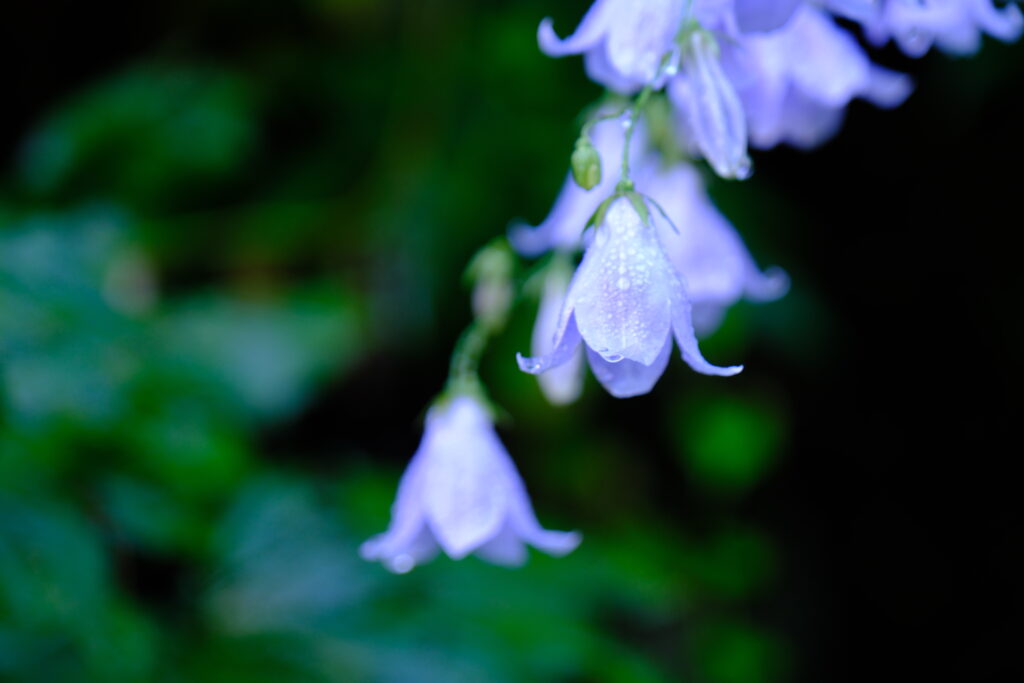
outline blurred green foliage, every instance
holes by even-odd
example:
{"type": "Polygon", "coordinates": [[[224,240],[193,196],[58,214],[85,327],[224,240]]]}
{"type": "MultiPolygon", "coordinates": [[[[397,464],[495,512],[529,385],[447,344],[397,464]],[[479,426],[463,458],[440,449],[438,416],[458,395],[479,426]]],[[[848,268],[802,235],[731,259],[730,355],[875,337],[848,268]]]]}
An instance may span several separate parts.
{"type": "MultiPolygon", "coordinates": [[[[758,683],[781,680],[788,668],[785,639],[749,614],[770,590],[779,566],[772,540],[742,519],[734,505],[761,482],[786,447],[784,396],[740,382],[709,395],[704,379],[672,374],[659,389],[671,398],[663,422],[641,407],[644,424],[631,435],[599,415],[610,399],[593,395],[576,408],[556,412],[541,402],[533,381],[502,360],[524,345],[532,311],[523,306],[484,367],[495,394],[517,420],[508,440],[545,518],[560,514],[559,528],[582,527],[587,541],[568,559],[535,556],[521,572],[443,559],[399,578],[357,559],[358,542],[384,526],[398,474],[416,439],[415,416],[444,378],[444,354],[469,310],[457,280],[466,257],[515,215],[539,216],[558,189],[574,134],[573,117],[597,92],[572,63],[547,61],[534,48],[536,23],[552,10],[569,23],[583,8],[534,2],[487,5],[457,1],[428,7],[331,0],[312,0],[273,11],[260,4],[246,24],[256,37],[211,50],[200,22],[174,49],[157,49],[69,93],[27,133],[0,192],[0,679],[28,681],[667,681],[758,683]],[[673,504],[687,492],[723,498],[695,529],[673,504]],[[369,414],[374,432],[402,433],[406,449],[367,453],[360,421],[369,414]],[[684,465],[669,495],[653,501],[659,463],[684,465]],[[422,377],[406,388],[405,373],[422,364],[422,377]],[[333,410],[327,429],[309,418],[333,410]]],[[[740,308],[719,343],[745,349],[751,314],[740,308]]]]}

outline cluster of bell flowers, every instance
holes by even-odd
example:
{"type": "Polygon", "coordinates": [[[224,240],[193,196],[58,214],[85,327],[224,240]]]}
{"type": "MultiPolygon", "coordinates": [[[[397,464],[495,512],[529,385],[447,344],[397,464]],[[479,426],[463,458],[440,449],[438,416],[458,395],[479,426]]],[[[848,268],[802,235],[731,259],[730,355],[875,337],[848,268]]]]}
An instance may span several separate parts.
{"type": "MultiPolygon", "coordinates": [[[[785,273],[777,267],[761,272],[732,224],[711,204],[697,167],[684,161],[666,166],[656,151],[648,147],[644,129],[640,128],[629,150],[635,183],[651,205],[645,214],[623,195],[612,200],[601,222],[585,234],[582,229],[607,196],[615,197],[616,176],[608,174],[589,192],[568,177],[548,217],[538,227],[516,225],[509,234],[513,246],[526,257],[552,250],[568,255],[586,243],[584,259],[570,282],[564,257],[547,269],[532,341],[533,358],[518,358],[522,370],[538,375],[543,393],[552,403],[563,404],[576,400],[582,388],[584,354],[596,378],[613,397],[625,398],[649,392],[665,370],[671,351],[667,330],[671,328],[686,362],[699,373],[728,376],[739,371],[740,367],[718,368],[702,359],[695,336],[706,336],[717,328],[727,308],[739,300],[770,301],[785,293],[789,284],[785,273]]],[[[604,167],[611,166],[622,156],[624,140],[619,120],[613,118],[594,125],[590,136],[604,167]]]]}
{"type": "MultiPolygon", "coordinates": [[[[1020,36],[1024,23],[1016,4],[999,9],[990,0],[608,0],[596,0],[573,34],[560,40],[547,19],[537,31],[541,49],[553,56],[583,54],[587,75],[618,94],[664,89],[672,106],[678,136],[691,158],[703,157],[718,176],[743,179],[751,173],[747,147],[769,148],[781,143],[810,149],[836,133],[850,100],[860,97],[884,108],[899,105],[911,92],[910,78],[873,64],[852,34],[835,22],[835,15],[860,24],[872,45],[892,41],[910,56],[919,57],[933,47],[959,55],[976,51],[984,32],[1007,42],[1020,36]]],[[[785,294],[789,280],[779,268],[760,270],[734,228],[712,204],[696,166],[684,161],[668,162],[647,139],[635,107],[588,127],[581,156],[585,169],[569,176],[548,217],[538,226],[515,225],[508,239],[524,257],[556,252],[544,273],[530,359],[519,355],[520,369],[537,375],[544,393],[552,403],[571,403],[582,390],[584,359],[607,392],[621,399],[649,392],[666,368],[674,341],[686,363],[703,375],[736,375],[741,366],[715,366],[703,358],[696,339],[715,330],[726,310],[740,299],[767,301],[785,294]],[[614,168],[620,157],[632,171],[620,179],[599,169],[614,168]],[[573,274],[572,255],[582,247],[584,257],[573,274]]],[[[497,435],[488,401],[475,389],[458,389],[458,382],[429,409],[422,441],[400,482],[388,530],[363,544],[360,554],[400,573],[433,558],[439,548],[455,560],[472,553],[492,563],[514,566],[525,562],[527,543],[556,557],[572,551],[582,540],[577,532],[548,531],[540,527],[520,476],[497,435]]]]}
{"type": "Polygon", "coordinates": [[[582,53],[588,76],[613,91],[628,95],[648,86],[665,87],[674,103],[689,146],[722,177],[743,179],[751,173],[747,144],[764,149],[786,142],[805,149],[821,143],[837,131],[850,100],[860,97],[882,107],[898,106],[911,93],[911,79],[872,63],[853,35],[835,22],[834,14],[861,24],[868,40],[878,46],[892,40],[911,57],[925,54],[933,45],[952,54],[970,54],[978,49],[983,32],[1008,42],[1019,38],[1024,24],[1019,6],[1012,4],[1000,9],[990,0],[755,0],[596,0],[572,35],[560,40],[550,20],[541,22],[537,35],[542,50],[553,57],[582,53]]]}

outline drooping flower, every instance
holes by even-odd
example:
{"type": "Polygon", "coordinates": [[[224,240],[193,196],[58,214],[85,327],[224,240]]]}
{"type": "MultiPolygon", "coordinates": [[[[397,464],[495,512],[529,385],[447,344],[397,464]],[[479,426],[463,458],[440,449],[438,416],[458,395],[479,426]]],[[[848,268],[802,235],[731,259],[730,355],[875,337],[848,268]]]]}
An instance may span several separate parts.
{"type": "Polygon", "coordinates": [[[691,30],[684,39],[680,74],[668,85],[670,97],[680,113],[685,135],[692,149],[699,151],[719,176],[725,178],[746,179],[751,173],[751,163],[747,151],[747,126],[743,107],[733,84],[722,69],[718,43],[705,30],[691,30]]]}
{"type": "MultiPolygon", "coordinates": [[[[532,332],[531,349],[534,356],[543,356],[554,351],[554,342],[562,309],[568,290],[572,274],[571,265],[566,254],[558,254],[550,265],[546,268],[536,321],[532,332]]],[[[570,358],[563,364],[537,376],[542,393],[553,405],[565,405],[573,402],[581,395],[583,384],[583,348],[577,348],[570,358]]]]}
{"type": "Polygon", "coordinates": [[[510,566],[522,565],[526,558],[525,542],[557,557],[572,552],[582,539],[577,532],[546,531],[539,525],[522,481],[510,457],[498,437],[487,411],[476,398],[464,394],[430,408],[422,440],[401,480],[387,531],[366,541],[359,550],[364,559],[381,561],[392,572],[404,573],[432,558],[439,548],[456,561],[472,553],[490,562],[510,566]]]}
{"type": "Polygon", "coordinates": [[[660,205],[674,225],[668,225],[656,210],[652,215],[669,259],[685,280],[688,296],[692,306],[692,320],[698,336],[705,336],[717,329],[727,309],[741,299],[763,302],[776,300],[788,291],[789,279],[782,269],[775,267],[763,271],[759,268],[736,230],[711,202],[698,171],[693,165],[682,163],[667,168],[651,163],[643,167],[646,172],[638,178],[639,186],[660,205]]]}
{"type": "Polygon", "coordinates": [[[707,362],[700,352],[691,319],[691,306],[683,280],[670,262],[653,225],[641,216],[628,198],[623,196],[612,200],[569,286],[550,353],[540,357],[518,357],[520,369],[537,375],[568,362],[582,342],[594,375],[612,395],[622,398],[649,392],[667,365],[674,336],[681,349],[683,359],[695,370],[704,374],[724,376],[734,375],[742,370],[742,366],[718,367],[707,362]]]}
{"type": "MultiPolygon", "coordinates": [[[[544,221],[536,227],[522,224],[513,225],[508,238],[516,251],[525,256],[536,256],[552,249],[574,250],[578,247],[586,224],[601,201],[612,194],[619,179],[618,169],[622,156],[624,137],[623,130],[619,119],[610,119],[594,124],[590,133],[593,146],[599,154],[604,171],[600,182],[590,190],[583,190],[568,173],[553,206],[544,221]]],[[[640,152],[646,144],[643,126],[638,125],[634,133],[630,152],[631,165],[635,166],[640,160],[640,152]]]]}
{"type": "MultiPolygon", "coordinates": [[[[756,301],[767,301],[782,295],[786,289],[786,276],[779,268],[761,273],[735,229],[712,203],[694,165],[681,163],[666,167],[656,154],[646,149],[646,130],[639,124],[634,135],[631,164],[637,187],[664,209],[679,235],[654,211],[655,224],[667,254],[685,281],[697,331],[702,336],[713,332],[725,309],[744,297],[756,301]]],[[[547,218],[537,227],[516,224],[508,235],[515,249],[525,256],[536,256],[550,250],[573,251],[581,246],[584,226],[602,201],[613,192],[616,174],[607,174],[600,185],[590,192],[582,190],[568,177],[547,218]]],[[[557,320],[556,288],[546,287],[534,334],[533,355],[546,355],[557,320]]],[[[616,164],[621,156],[623,136],[617,121],[605,121],[594,126],[592,136],[604,165],[616,164]]],[[[552,372],[541,376],[550,384],[555,382],[552,372]]]]}
{"type": "Polygon", "coordinates": [[[783,142],[802,148],[810,148],[823,142],[837,131],[842,121],[846,107],[853,98],[862,97],[881,107],[893,107],[902,103],[913,88],[910,78],[873,64],[854,38],[821,10],[806,4],[796,8],[787,24],[775,31],[746,35],[741,42],[730,46],[726,69],[736,88],[745,110],[751,144],[761,148],[769,148],[783,142]]]}
{"type": "Polygon", "coordinates": [[[584,53],[586,71],[592,79],[608,88],[624,94],[633,92],[658,79],[663,57],[674,50],[674,39],[682,21],[686,0],[596,0],[585,15],[574,33],[564,39],[557,38],[551,19],[543,19],[538,30],[538,40],[541,50],[553,57],[584,53]]]}
{"type": "Polygon", "coordinates": [[[1018,39],[1024,29],[1024,16],[1018,6],[1012,2],[999,10],[991,0],[881,0],[874,2],[867,0],[829,0],[828,6],[836,13],[859,22],[864,26],[866,37],[877,46],[893,40],[907,56],[920,57],[935,46],[946,52],[959,55],[971,55],[980,48],[982,35],[986,33],[1002,41],[1011,42],[1018,39]]]}

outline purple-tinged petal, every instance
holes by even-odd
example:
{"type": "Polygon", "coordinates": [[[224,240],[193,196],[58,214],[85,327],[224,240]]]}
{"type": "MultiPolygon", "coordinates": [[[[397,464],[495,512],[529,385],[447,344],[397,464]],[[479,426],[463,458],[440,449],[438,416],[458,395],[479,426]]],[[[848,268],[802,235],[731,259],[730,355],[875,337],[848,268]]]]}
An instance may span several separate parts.
{"type": "Polygon", "coordinates": [[[584,16],[574,33],[564,39],[560,39],[554,31],[553,22],[550,18],[545,18],[538,27],[538,42],[541,50],[549,56],[556,57],[582,53],[594,47],[606,35],[621,0],[596,0],[584,16]]]}
{"type": "Polygon", "coordinates": [[[742,33],[774,31],[787,23],[802,0],[734,0],[737,26],[742,33]]]}
{"type": "Polygon", "coordinates": [[[490,418],[478,402],[466,396],[460,396],[447,405],[432,410],[428,420],[425,448],[430,466],[424,468],[421,493],[428,523],[441,547],[452,559],[460,559],[496,535],[504,522],[510,494],[503,464],[508,456],[493,429],[490,418]]]}
{"type": "Polygon", "coordinates": [[[608,61],[617,72],[640,85],[654,81],[663,57],[673,49],[673,41],[680,25],[685,4],[683,0],[633,0],[622,5],[615,14],[608,29],[607,49],[608,61]]]}
{"type": "Polygon", "coordinates": [[[591,80],[604,86],[610,90],[625,95],[631,94],[642,88],[643,84],[634,79],[621,74],[610,61],[607,51],[603,49],[595,49],[587,52],[584,56],[584,68],[587,75],[591,80]]]}
{"type": "Polygon", "coordinates": [[[991,0],[929,0],[925,2],[909,2],[905,0],[887,0],[882,8],[872,16],[857,19],[863,23],[866,35],[873,44],[880,45],[891,39],[895,41],[902,51],[912,57],[921,57],[934,45],[948,53],[959,55],[973,54],[981,47],[982,33],[987,33],[1000,40],[1010,42],[1019,38],[1024,27],[1024,18],[1019,7],[1014,2],[999,10],[991,0]]]}
{"type": "Polygon", "coordinates": [[[573,249],[578,243],[585,224],[600,201],[595,195],[580,188],[569,173],[551,211],[542,223],[535,227],[522,223],[512,224],[508,235],[510,243],[517,252],[528,257],[535,257],[553,248],[573,249]]]}
{"type": "Polygon", "coordinates": [[[826,7],[833,13],[841,17],[860,22],[867,22],[872,20],[879,15],[881,0],[826,0],[823,4],[826,7]]]}
{"type": "Polygon", "coordinates": [[[804,7],[795,17],[791,33],[785,44],[790,53],[788,59],[792,81],[798,89],[806,93],[813,93],[815,100],[826,107],[843,107],[863,89],[868,77],[869,60],[852,35],[837,25],[831,17],[816,8],[804,7]]]}
{"type": "Polygon", "coordinates": [[[423,439],[400,485],[391,525],[387,532],[371,539],[360,548],[364,559],[380,559],[391,572],[404,573],[435,554],[439,545],[452,559],[460,559],[472,552],[479,552],[485,560],[506,564],[519,564],[524,556],[521,541],[532,542],[545,551],[566,552],[570,549],[563,534],[541,530],[533,515],[525,489],[512,461],[497,437],[490,415],[476,397],[463,394],[437,403],[429,412],[423,439]]]}
{"type": "Polygon", "coordinates": [[[570,287],[568,301],[573,308],[577,327],[587,346],[612,363],[626,358],[647,365],[653,363],[660,353],[671,324],[669,297],[672,269],[651,226],[644,223],[627,198],[614,200],[606,213],[604,223],[598,227],[592,244],[585,254],[570,287]]]}
{"type": "Polygon", "coordinates": [[[914,85],[913,80],[910,76],[871,64],[870,68],[867,86],[862,96],[876,106],[884,108],[893,108],[902,104],[912,92],[914,85]]]}
{"type": "Polygon", "coordinates": [[[555,337],[553,350],[548,354],[537,357],[526,357],[521,354],[517,354],[517,362],[520,370],[532,374],[540,374],[559,367],[572,360],[578,349],[581,341],[581,337],[575,320],[575,316],[571,310],[567,309],[562,312],[563,319],[567,322],[561,323],[555,337]]]}
{"type": "Polygon", "coordinates": [[[587,357],[594,376],[611,395],[617,398],[628,398],[649,393],[664,372],[671,355],[672,339],[670,334],[666,339],[662,351],[652,364],[646,365],[626,359],[613,363],[606,360],[591,349],[587,348],[587,357]]]}
{"type": "MultiPolygon", "coordinates": [[[[688,164],[679,164],[667,170],[660,169],[643,183],[649,194],[665,211],[678,229],[674,230],[655,212],[654,217],[661,241],[673,265],[683,278],[688,298],[695,308],[706,303],[725,308],[745,296],[753,300],[768,301],[782,296],[788,287],[788,279],[784,272],[777,268],[761,272],[736,230],[711,202],[696,168],[688,164]]],[[[706,326],[695,325],[702,334],[708,330],[706,326]]],[[[708,315],[707,320],[717,317],[708,315]]]]}
{"type": "MultiPolygon", "coordinates": [[[[568,269],[552,264],[549,268],[545,279],[537,316],[533,331],[531,349],[534,357],[543,357],[553,352],[558,331],[558,324],[566,297],[571,274],[568,269]]],[[[575,401],[582,392],[583,382],[583,351],[578,345],[572,357],[563,364],[538,375],[538,381],[543,394],[553,405],[564,405],[575,401]]]]}
{"type": "Polygon", "coordinates": [[[497,535],[479,547],[474,553],[483,560],[502,566],[515,567],[523,565],[527,558],[527,552],[524,544],[507,519],[504,525],[497,535]]]}
{"type": "Polygon", "coordinates": [[[1004,42],[1012,42],[1018,40],[1024,30],[1024,17],[1019,6],[1012,1],[1000,10],[995,7],[991,0],[970,0],[973,7],[973,15],[981,29],[990,35],[1004,42]]]}
{"type": "Polygon", "coordinates": [[[691,320],[695,333],[698,338],[704,338],[714,333],[721,325],[724,319],[728,306],[720,302],[714,302],[708,301],[704,302],[693,303],[691,311],[691,320]]]}
{"type": "Polygon", "coordinates": [[[747,265],[747,274],[745,278],[745,287],[744,296],[751,301],[766,302],[777,300],[786,294],[790,287],[790,279],[786,271],[776,265],[761,271],[751,259],[747,265]]]}
{"type": "Polygon", "coordinates": [[[819,144],[836,132],[843,119],[843,111],[853,97],[863,97],[881,106],[896,106],[909,94],[912,84],[908,77],[885,70],[872,64],[856,40],[821,9],[807,5],[799,8],[786,26],[773,33],[749,36],[743,43],[744,59],[735,59],[728,64],[730,76],[736,83],[747,114],[751,144],[765,149],[784,141],[805,149],[819,144]]]}
{"type": "Polygon", "coordinates": [[[679,281],[674,291],[672,303],[673,315],[672,321],[674,334],[681,351],[683,360],[694,370],[702,374],[720,376],[732,376],[742,371],[743,366],[731,366],[721,367],[710,364],[701,354],[695,334],[691,316],[691,304],[687,299],[683,283],[679,281]]]}
{"type": "Polygon", "coordinates": [[[721,66],[713,39],[703,31],[697,30],[688,35],[684,49],[682,77],[673,80],[670,95],[686,117],[688,126],[694,137],[692,141],[715,171],[722,177],[744,179],[750,175],[751,166],[747,151],[747,130],[744,110],[732,84],[726,76],[721,66]]]}
{"type": "MultiPolygon", "coordinates": [[[[601,159],[604,172],[600,183],[589,191],[581,189],[568,174],[551,211],[541,224],[534,228],[524,224],[516,224],[510,229],[509,240],[516,251],[525,256],[536,256],[551,249],[573,250],[579,246],[584,227],[600,203],[613,192],[618,179],[617,170],[621,161],[623,142],[623,132],[619,119],[611,119],[595,124],[590,133],[591,140],[601,159]]],[[[636,156],[633,150],[642,148],[644,133],[643,128],[636,128],[631,156],[636,156]]]]}
{"type": "Polygon", "coordinates": [[[527,543],[548,554],[556,557],[565,555],[573,551],[582,542],[582,536],[579,532],[573,531],[567,532],[563,531],[547,530],[541,527],[536,517],[524,486],[520,477],[516,476],[515,481],[516,485],[512,492],[508,520],[515,533],[527,543]]]}
{"type": "Polygon", "coordinates": [[[785,142],[799,149],[808,150],[818,146],[835,135],[841,126],[845,116],[845,107],[827,107],[798,90],[793,90],[785,103],[781,118],[783,125],[780,131],[780,142],[785,142]]]}
{"type": "Polygon", "coordinates": [[[381,561],[392,571],[404,574],[429,556],[429,543],[423,539],[424,533],[432,544],[432,538],[426,524],[422,501],[424,463],[428,458],[425,452],[429,434],[425,433],[420,445],[402,476],[391,512],[391,521],[386,531],[371,538],[361,545],[359,551],[362,558],[371,561],[381,561]]]}

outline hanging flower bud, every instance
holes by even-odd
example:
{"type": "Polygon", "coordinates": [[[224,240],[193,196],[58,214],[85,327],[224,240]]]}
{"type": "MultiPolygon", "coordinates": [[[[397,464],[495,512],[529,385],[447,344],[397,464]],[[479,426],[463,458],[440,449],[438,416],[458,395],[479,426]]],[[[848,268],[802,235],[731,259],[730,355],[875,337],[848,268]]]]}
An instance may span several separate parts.
{"type": "Polygon", "coordinates": [[[692,29],[684,39],[683,70],[679,78],[674,79],[670,86],[670,96],[683,115],[683,123],[691,138],[690,142],[698,149],[717,174],[724,178],[746,179],[751,173],[751,163],[747,151],[747,130],[744,109],[733,85],[724,73],[720,63],[718,46],[714,38],[703,29],[692,29]]]}
{"type": "Polygon", "coordinates": [[[486,245],[473,257],[466,271],[467,278],[473,283],[472,300],[472,309],[475,316],[490,330],[500,330],[504,325],[514,297],[512,278],[514,258],[506,240],[499,238],[486,245]]]}
{"type": "Polygon", "coordinates": [[[590,190],[601,182],[602,174],[601,160],[600,155],[592,143],[589,137],[582,134],[578,139],[571,157],[571,164],[572,174],[576,184],[585,190],[590,190]]]}

